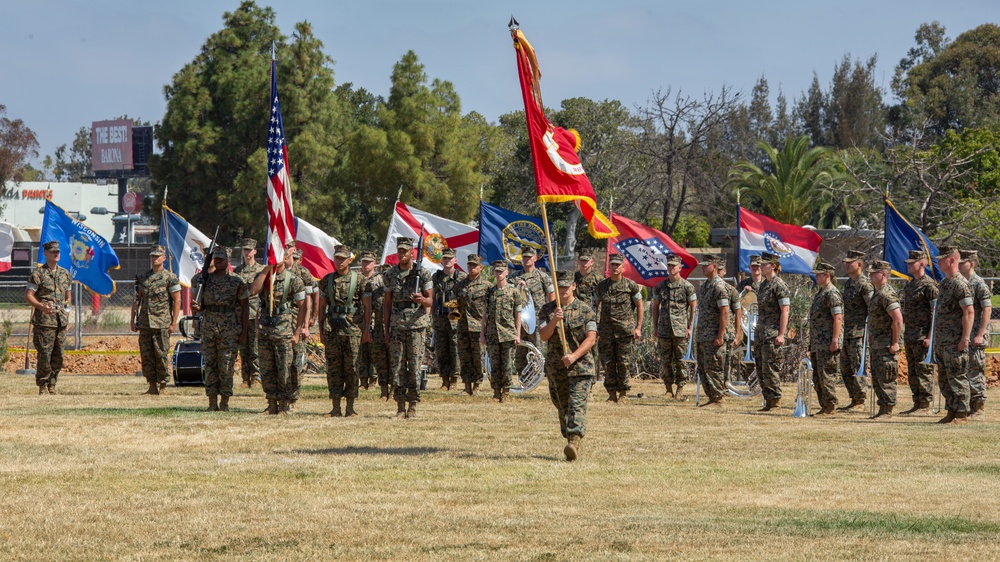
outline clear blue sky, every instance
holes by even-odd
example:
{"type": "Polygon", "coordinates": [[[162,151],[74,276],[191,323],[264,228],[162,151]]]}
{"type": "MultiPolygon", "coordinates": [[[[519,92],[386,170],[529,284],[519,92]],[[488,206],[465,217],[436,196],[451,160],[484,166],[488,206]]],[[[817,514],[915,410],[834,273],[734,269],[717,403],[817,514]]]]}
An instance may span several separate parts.
{"type": "MultiPolygon", "coordinates": [[[[308,20],[334,62],[336,83],[352,82],[384,96],[388,90],[391,67],[407,50],[414,49],[430,76],[452,81],[461,97],[464,112],[477,111],[493,122],[501,114],[520,108],[514,56],[505,23],[513,12],[536,49],[543,74],[542,90],[547,106],[571,97],[620,100],[629,107],[644,104],[652,91],[672,87],[695,95],[728,84],[748,94],[759,75],[767,76],[774,96],[780,86],[790,101],[808,87],[815,70],[825,88],[835,65],[846,52],[857,58],[878,54],[877,80],[887,91],[894,66],[914,43],[912,36],[920,23],[937,20],[946,26],[950,38],[986,22],[1000,22],[1000,3],[995,0],[787,1],[544,0],[498,2],[477,0],[284,0],[272,3],[282,32],[290,36],[295,22],[308,20]]],[[[22,119],[39,135],[40,155],[51,154],[58,145],[71,142],[77,128],[124,113],[157,122],[164,112],[163,85],[197,53],[205,38],[222,27],[221,15],[238,7],[238,0],[32,0],[5,3],[0,24],[0,104],[7,105],[8,117],[22,119]]]]}

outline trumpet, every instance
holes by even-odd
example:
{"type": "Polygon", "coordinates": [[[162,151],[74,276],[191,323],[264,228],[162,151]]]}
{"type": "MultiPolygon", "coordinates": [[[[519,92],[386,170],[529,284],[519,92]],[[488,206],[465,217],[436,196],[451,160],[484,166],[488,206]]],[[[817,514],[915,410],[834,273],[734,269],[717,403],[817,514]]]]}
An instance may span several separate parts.
{"type": "Polygon", "coordinates": [[[452,321],[457,321],[462,318],[462,313],[458,309],[459,305],[457,300],[451,300],[443,303],[443,305],[445,308],[449,309],[448,319],[452,321]]]}
{"type": "Polygon", "coordinates": [[[808,417],[811,403],[812,387],[812,364],[808,357],[804,357],[799,364],[797,385],[798,391],[793,417],[799,418],[808,417]]]}

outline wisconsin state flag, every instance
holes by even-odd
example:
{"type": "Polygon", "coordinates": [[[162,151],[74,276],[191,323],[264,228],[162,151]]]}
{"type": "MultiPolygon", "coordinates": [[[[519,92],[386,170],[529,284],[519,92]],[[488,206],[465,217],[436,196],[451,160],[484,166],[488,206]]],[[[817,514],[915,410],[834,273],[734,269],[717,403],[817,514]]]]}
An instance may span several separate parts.
{"type": "Polygon", "coordinates": [[[520,83],[525,110],[539,203],[572,201],[580,210],[587,223],[590,234],[595,238],[610,238],[618,235],[616,228],[597,208],[595,192],[585,173],[577,152],[581,140],[576,132],[557,127],[548,122],[544,114],[540,91],[540,72],[534,50],[520,30],[512,30],[520,83]]]}

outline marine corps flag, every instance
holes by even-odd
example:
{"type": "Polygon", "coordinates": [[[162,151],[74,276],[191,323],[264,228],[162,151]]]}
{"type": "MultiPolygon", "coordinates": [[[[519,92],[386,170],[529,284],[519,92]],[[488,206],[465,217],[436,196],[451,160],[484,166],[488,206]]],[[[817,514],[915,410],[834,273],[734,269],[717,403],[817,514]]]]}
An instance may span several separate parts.
{"type": "Polygon", "coordinates": [[[512,28],[511,32],[517,57],[517,65],[524,104],[538,198],[539,203],[572,201],[579,209],[587,222],[590,234],[595,238],[610,238],[619,234],[612,223],[597,209],[595,193],[576,152],[581,142],[577,132],[552,125],[544,115],[540,91],[540,72],[534,50],[520,30],[512,28]]]}

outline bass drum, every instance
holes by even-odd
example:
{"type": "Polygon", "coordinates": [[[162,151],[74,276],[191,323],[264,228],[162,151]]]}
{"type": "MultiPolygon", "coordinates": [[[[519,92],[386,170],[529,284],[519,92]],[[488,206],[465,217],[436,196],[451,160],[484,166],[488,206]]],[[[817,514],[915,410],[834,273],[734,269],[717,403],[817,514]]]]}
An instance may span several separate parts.
{"type": "Polygon", "coordinates": [[[175,386],[205,386],[204,368],[201,342],[196,340],[177,341],[172,357],[172,372],[175,386]]]}
{"type": "MultiPolygon", "coordinates": [[[[527,362],[525,368],[517,376],[517,380],[513,381],[509,391],[515,393],[527,393],[534,389],[541,381],[544,377],[544,358],[540,350],[531,343],[522,341],[517,347],[523,347],[527,349],[527,362]]],[[[484,349],[482,362],[484,370],[484,377],[487,381],[490,379],[491,363],[489,355],[484,349]]]]}

